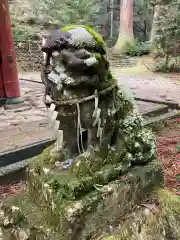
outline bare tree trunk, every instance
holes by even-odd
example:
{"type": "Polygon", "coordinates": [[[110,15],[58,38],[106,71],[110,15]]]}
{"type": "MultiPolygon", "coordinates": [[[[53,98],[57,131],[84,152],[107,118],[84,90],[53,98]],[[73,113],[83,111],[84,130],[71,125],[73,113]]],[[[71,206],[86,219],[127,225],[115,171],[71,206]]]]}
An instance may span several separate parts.
{"type": "Polygon", "coordinates": [[[152,28],[151,32],[150,41],[152,44],[153,45],[154,45],[154,41],[156,34],[157,28],[157,24],[156,23],[157,19],[160,15],[161,6],[160,5],[156,5],[154,10],[154,14],[153,19],[152,28]]]}
{"type": "Polygon", "coordinates": [[[145,13],[145,17],[146,21],[145,20],[146,28],[146,39],[148,42],[151,38],[151,33],[153,21],[153,12],[150,12],[150,14],[147,10],[145,13]]]}
{"type": "Polygon", "coordinates": [[[121,0],[120,11],[120,23],[119,34],[118,39],[114,47],[114,52],[118,53],[122,53],[126,42],[132,41],[134,40],[133,27],[133,0],[121,0]]]}

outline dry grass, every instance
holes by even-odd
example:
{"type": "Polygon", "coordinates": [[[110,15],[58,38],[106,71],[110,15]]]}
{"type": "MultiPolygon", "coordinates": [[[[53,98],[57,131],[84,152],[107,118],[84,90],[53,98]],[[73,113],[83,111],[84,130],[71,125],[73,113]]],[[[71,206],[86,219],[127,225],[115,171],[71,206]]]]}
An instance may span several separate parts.
{"type": "Polygon", "coordinates": [[[114,76],[116,76],[116,77],[120,75],[129,76],[133,75],[134,76],[146,76],[153,75],[153,73],[148,70],[145,65],[136,65],[138,66],[124,68],[114,67],[111,68],[111,70],[114,76]]]}
{"type": "Polygon", "coordinates": [[[145,56],[147,57],[141,57],[137,58],[137,62],[135,66],[131,67],[122,67],[122,68],[117,66],[113,67],[112,65],[111,69],[112,73],[116,76],[120,75],[131,76],[129,75],[138,76],[147,76],[155,74],[150,70],[150,66],[153,64],[153,60],[149,57],[145,56]]]}

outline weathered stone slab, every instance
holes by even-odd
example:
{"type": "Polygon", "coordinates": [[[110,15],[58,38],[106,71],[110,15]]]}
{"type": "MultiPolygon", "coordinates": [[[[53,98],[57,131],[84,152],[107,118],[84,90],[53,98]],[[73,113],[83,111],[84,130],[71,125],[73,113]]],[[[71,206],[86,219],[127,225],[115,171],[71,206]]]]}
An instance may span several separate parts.
{"type": "Polygon", "coordinates": [[[164,104],[158,104],[149,102],[141,101],[136,101],[137,108],[140,113],[141,114],[147,116],[158,115],[163,114],[167,112],[168,112],[168,106],[164,104]]]}
{"type": "Polygon", "coordinates": [[[145,119],[144,126],[146,126],[156,123],[167,120],[168,119],[170,119],[175,118],[180,116],[180,110],[172,110],[160,116],[156,116],[148,119],[146,121],[145,119]]]}
{"type": "Polygon", "coordinates": [[[52,130],[47,127],[47,124],[45,120],[41,121],[40,119],[40,121],[28,123],[25,123],[14,126],[8,127],[1,131],[0,132],[0,152],[11,150],[30,144],[47,139],[53,136],[52,130]]]}
{"type": "Polygon", "coordinates": [[[179,103],[180,89],[179,82],[180,81],[171,79],[169,80],[168,78],[155,75],[149,76],[143,77],[145,76],[133,76],[129,74],[129,76],[118,76],[118,72],[117,70],[116,74],[119,84],[123,83],[127,86],[129,86],[132,91],[134,96],[139,98],[143,98],[145,99],[170,102],[174,102],[179,103]]]}

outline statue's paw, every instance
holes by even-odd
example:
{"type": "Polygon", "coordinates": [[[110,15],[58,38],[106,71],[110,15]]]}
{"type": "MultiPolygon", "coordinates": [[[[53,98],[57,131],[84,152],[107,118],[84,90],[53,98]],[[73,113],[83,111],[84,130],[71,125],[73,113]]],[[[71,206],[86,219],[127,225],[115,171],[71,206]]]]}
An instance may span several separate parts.
{"type": "Polygon", "coordinates": [[[75,84],[75,80],[73,78],[69,77],[67,77],[63,82],[64,84],[69,85],[75,84]]]}
{"type": "Polygon", "coordinates": [[[52,103],[53,103],[53,102],[52,98],[48,95],[47,94],[44,98],[44,103],[48,105],[52,103]]]}
{"type": "Polygon", "coordinates": [[[98,63],[97,59],[95,57],[91,57],[85,60],[84,59],[84,63],[86,64],[86,66],[90,67],[98,63]]]}
{"type": "Polygon", "coordinates": [[[58,57],[60,54],[60,52],[58,51],[53,51],[52,54],[53,57],[58,57]]]}
{"type": "Polygon", "coordinates": [[[92,53],[91,53],[88,51],[84,49],[79,49],[75,51],[75,56],[81,59],[86,59],[92,57],[92,53]]]}
{"type": "Polygon", "coordinates": [[[68,77],[66,73],[60,73],[60,79],[63,83],[68,77]]]}
{"type": "Polygon", "coordinates": [[[62,83],[61,82],[60,80],[57,84],[57,91],[61,91],[63,87],[62,83]]]}

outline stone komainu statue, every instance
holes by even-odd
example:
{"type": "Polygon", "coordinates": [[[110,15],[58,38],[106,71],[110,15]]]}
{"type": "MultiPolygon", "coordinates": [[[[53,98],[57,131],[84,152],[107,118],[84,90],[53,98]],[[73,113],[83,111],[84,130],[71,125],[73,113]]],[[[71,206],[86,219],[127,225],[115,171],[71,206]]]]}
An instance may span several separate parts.
{"type": "Polygon", "coordinates": [[[91,149],[103,148],[103,152],[107,152],[109,148],[114,147],[120,151],[123,149],[129,159],[133,159],[146,161],[153,156],[154,150],[154,144],[151,136],[144,133],[138,138],[148,137],[152,143],[147,143],[147,140],[137,140],[133,138],[135,135],[131,136],[129,131],[133,127],[133,132],[136,127],[140,135],[141,132],[138,126],[143,125],[136,121],[140,118],[135,116],[131,127],[127,129],[129,114],[134,114],[133,109],[133,103],[131,99],[117,84],[109,69],[109,64],[106,58],[106,49],[102,38],[98,33],[88,26],[68,26],[56,31],[55,31],[47,38],[46,42],[42,47],[42,51],[47,54],[44,68],[42,72],[42,80],[45,85],[45,100],[46,104],[54,103],[58,114],[58,119],[60,122],[60,129],[63,130],[64,146],[68,151],[68,156],[73,157],[91,149]],[[146,154],[146,158],[144,158],[145,148],[150,150],[152,154],[146,154]]]}
{"type": "MultiPolygon", "coordinates": [[[[131,216],[131,211],[135,212],[134,206],[140,206],[141,202],[148,197],[155,187],[158,188],[161,181],[161,167],[155,159],[155,140],[151,132],[143,128],[142,119],[133,109],[131,98],[123,91],[122,86],[118,87],[110,72],[103,41],[97,33],[87,26],[70,26],[55,32],[50,35],[42,49],[46,54],[46,63],[42,72],[42,79],[45,85],[46,91],[45,101],[52,105],[48,110],[55,110],[51,119],[55,119],[58,113],[58,120],[54,121],[54,130],[58,128],[59,120],[61,130],[64,134],[64,146],[55,153],[53,145],[46,149],[38,156],[32,160],[29,167],[27,188],[4,206],[0,206],[0,238],[9,240],[18,239],[77,240],[97,239],[105,233],[109,234],[114,227],[122,223],[122,239],[132,239],[128,230],[135,229],[135,236],[138,231],[139,240],[143,235],[147,240],[146,231],[139,231],[139,217],[137,227],[128,226],[121,221],[126,215],[131,216]]],[[[57,136],[56,148],[61,143],[57,136]]],[[[141,209],[137,208],[137,217],[141,209]]],[[[144,223],[144,216],[141,221],[144,223]]],[[[150,221],[149,226],[153,227],[150,221]]]]}

